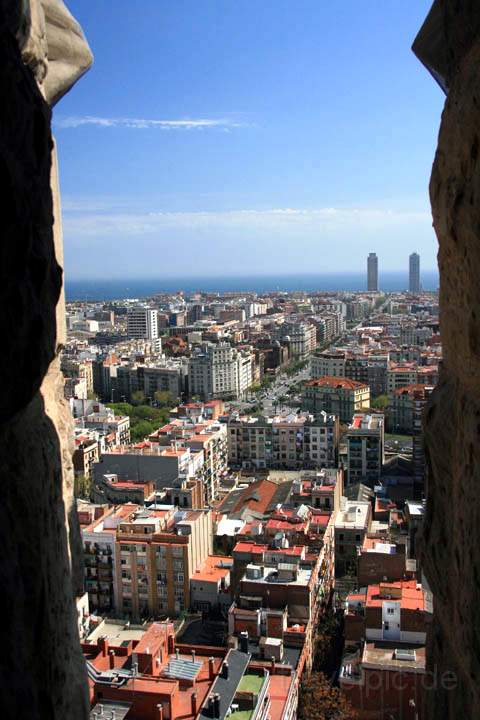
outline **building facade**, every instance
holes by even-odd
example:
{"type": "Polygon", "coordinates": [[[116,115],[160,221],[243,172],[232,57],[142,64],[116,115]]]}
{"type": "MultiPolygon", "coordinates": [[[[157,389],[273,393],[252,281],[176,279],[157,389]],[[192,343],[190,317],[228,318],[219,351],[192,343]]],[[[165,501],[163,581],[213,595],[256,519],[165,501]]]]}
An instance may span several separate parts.
{"type": "Polygon", "coordinates": [[[420,294],[420,257],[418,253],[414,252],[409,257],[409,292],[415,294],[420,294]]]}
{"type": "Polygon", "coordinates": [[[324,377],[306,382],[303,399],[304,407],[315,415],[323,411],[329,414],[337,415],[342,423],[350,423],[354,414],[368,409],[370,404],[370,389],[368,385],[346,378],[324,377]]]}
{"type": "Polygon", "coordinates": [[[374,292],[378,292],[378,259],[376,253],[369,253],[367,260],[367,285],[368,291],[374,292]]]}

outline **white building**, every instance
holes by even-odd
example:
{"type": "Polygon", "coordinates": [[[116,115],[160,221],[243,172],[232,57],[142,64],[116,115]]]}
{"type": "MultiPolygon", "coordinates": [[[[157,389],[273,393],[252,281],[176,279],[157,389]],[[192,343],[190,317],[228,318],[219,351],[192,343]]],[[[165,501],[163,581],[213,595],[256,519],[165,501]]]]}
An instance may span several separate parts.
{"type": "Polygon", "coordinates": [[[189,392],[191,396],[198,395],[204,399],[221,398],[231,397],[236,398],[242,397],[253,382],[253,367],[254,359],[251,352],[234,348],[227,343],[205,344],[201,351],[191,356],[189,364],[189,392]]]}
{"type": "Polygon", "coordinates": [[[127,318],[127,334],[129,338],[154,340],[158,340],[158,325],[157,310],[144,306],[137,305],[128,309],[127,318]]]}

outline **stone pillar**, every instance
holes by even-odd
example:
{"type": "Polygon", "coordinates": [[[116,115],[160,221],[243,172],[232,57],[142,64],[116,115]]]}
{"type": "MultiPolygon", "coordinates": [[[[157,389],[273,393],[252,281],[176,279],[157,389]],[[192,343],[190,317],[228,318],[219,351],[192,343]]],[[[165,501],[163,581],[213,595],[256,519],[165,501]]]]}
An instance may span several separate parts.
{"type": "Polygon", "coordinates": [[[69,408],[63,399],[63,379],[60,372],[58,352],[64,339],[64,305],[62,291],[62,244],[57,169],[50,129],[51,114],[49,104],[66,92],[92,60],[80,29],[59,0],[0,0],[0,185],[2,192],[0,263],[0,330],[4,343],[0,365],[0,476],[2,480],[2,501],[0,505],[0,577],[2,592],[2,649],[4,661],[0,681],[3,719],[19,717],[80,720],[88,717],[89,709],[85,665],[79,644],[75,597],[82,585],[80,536],[73,499],[72,430],[69,408]],[[49,37],[55,51],[49,64],[49,37]]]}
{"type": "Polygon", "coordinates": [[[443,112],[430,186],[433,221],[439,244],[438,258],[440,274],[440,319],[444,360],[439,383],[433,394],[424,417],[427,469],[427,507],[423,535],[423,566],[434,595],[434,620],[429,640],[428,665],[430,670],[429,717],[436,720],[480,717],[480,155],[480,4],[471,0],[436,0],[412,48],[448,95],[443,112]]]}

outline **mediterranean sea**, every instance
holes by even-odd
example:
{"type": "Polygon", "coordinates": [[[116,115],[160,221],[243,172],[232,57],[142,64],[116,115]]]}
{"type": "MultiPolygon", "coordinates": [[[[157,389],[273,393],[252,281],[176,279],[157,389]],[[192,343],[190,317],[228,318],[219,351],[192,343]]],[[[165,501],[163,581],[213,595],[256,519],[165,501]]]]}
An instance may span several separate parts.
{"type": "MultiPolygon", "coordinates": [[[[245,276],[182,277],[119,279],[90,279],[66,280],[66,297],[68,301],[80,300],[89,301],[147,297],[157,293],[173,293],[181,290],[187,294],[198,292],[232,292],[247,291],[259,293],[281,291],[366,291],[366,273],[351,273],[339,273],[245,276]]],[[[379,275],[379,289],[388,292],[402,291],[408,288],[408,272],[385,272],[379,275]]],[[[432,291],[438,290],[438,271],[423,271],[421,275],[422,289],[432,291]]]]}

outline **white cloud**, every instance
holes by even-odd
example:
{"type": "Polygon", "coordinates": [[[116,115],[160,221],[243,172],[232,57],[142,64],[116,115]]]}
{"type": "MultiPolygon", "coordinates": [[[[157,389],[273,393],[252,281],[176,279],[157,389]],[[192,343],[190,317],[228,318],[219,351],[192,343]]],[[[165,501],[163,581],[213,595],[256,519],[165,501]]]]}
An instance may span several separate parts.
{"type": "Polygon", "coordinates": [[[83,236],[131,236],[160,234],[164,231],[234,231],[238,233],[247,232],[252,233],[270,231],[285,234],[327,232],[331,234],[346,232],[352,233],[385,230],[402,227],[430,225],[430,214],[426,211],[398,211],[389,209],[349,208],[277,208],[261,210],[245,209],[225,211],[171,212],[158,211],[142,212],[119,212],[115,209],[97,208],[92,206],[89,212],[78,211],[73,202],[65,209],[64,226],[67,233],[78,237],[83,236]]]}
{"type": "Polygon", "coordinates": [[[59,116],[54,118],[54,126],[61,129],[69,129],[89,125],[106,128],[110,128],[121,127],[133,129],[152,129],[173,130],[212,129],[216,128],[221,130],[228,131],[233,128],[243,127],[247,124],[224,118],[217,119],[207,118],[191,118],[167,120],[163,119],[133,118],[108,118],[86,115],[88,116],[59,116]]]}

